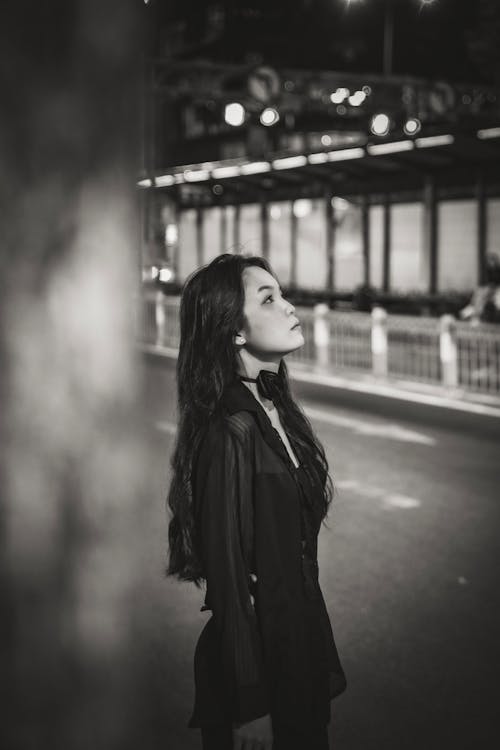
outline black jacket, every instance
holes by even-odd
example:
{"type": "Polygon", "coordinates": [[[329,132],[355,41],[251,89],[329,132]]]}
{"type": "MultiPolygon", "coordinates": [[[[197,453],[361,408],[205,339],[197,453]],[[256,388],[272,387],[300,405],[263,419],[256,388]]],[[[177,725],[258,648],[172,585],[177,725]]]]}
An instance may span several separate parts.
{"type": "MultiPolygon", "coordinates": [[[[303,463],[296,470],[278,433],[261,405],[245,385],[238,380],[226,389],[223,399],[223,416],[210,421],[201,442],[193,468],[193,498],[198,538],[207,585],[204,609],[211,609],[212,613],[197,642],[194,659],[195,703],[188,727],[197,727],[210,724],[245,722],[268,713],[281,723],[299,726],[326,723],[330,720],[330,700],[345,690],[346,682],[333,637],[330,621],[318,582],[317,541],[321,520],[313,501],[322,490],[303,463]]],[[[295,454],[300,461],[299,449],[288,436],[295,454]]]]}

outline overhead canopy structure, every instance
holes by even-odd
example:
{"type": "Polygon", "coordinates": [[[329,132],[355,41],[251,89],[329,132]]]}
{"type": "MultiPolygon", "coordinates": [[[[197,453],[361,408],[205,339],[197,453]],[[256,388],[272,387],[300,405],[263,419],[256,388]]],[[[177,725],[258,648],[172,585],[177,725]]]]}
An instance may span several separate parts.
{"type": "Polygon", "coordinates": [[[239,204],[264,200],[269,196],[274,200],[319,196],[329,192],[350,195],[418,190],[430,179],[439,185],[469,195],[478,175],[487,183],[496,183],[500,156],[500,94],[494,87],[481,84],[463,84],[406,76],[385,76],[334,71],[275,69],[267,65],[217,64],[206,61],[179,61],[156,59],[150,61],[148,135],[141,186],[168,189],[181,207],[214,204],[239,204]],[[387,118],[387,131],[375,135],[372,125],[374,116],[387,118]],[[230,121],[225,115],[227,106],[238,107],[239,121],[230,121]],[[266,124],[262,113],[269,107],[279,116],[266,124]],[[413,133],[405,127],[410,119],[417,125],[413,133]]]}
{"type": "Polygon", "coordinates": [[[479,180],[493,191],[500,189],[500,127],[495,126],[468,133],[460,132],[449,132],[418,138],[370,142],[368,137],[360,138],[358,145],[340,149],[327,149],[313,153],[289,154],[275,154],[267,160],[249,161],[243,158],[177,166],[160,172],[138,182],[141,187],[165,190],[171,193],[182,207],[216,204],[241,204],[269,199],[275,201],[307,197],[318,197],[326,194],[345,195],[391,193],[411,190],[418,191],[430,182],[454,195],[470,195],[471,189],[479,180]]]}
{"type": "MultiPolygon", "coordinates": [[[[204,259],[204,209],[214,206],[235,207],[231,244],[239,247],[241,226],[245,225],[239,207],[249,203],[261,207],[254,215],[254,235],[260,237],[260,253],[269,255],[274,240],[270,236],[271,203],[309,198],[323,200],[322,230],[327,270],[324,287],[332,292],[336,289],[337,197],[348,199],[358,209],[362,250],[363,282],[371,283],[371,206],[382,205],[382,289],[391,289],[391,253],[395,252],[393,204],[408,202],[422,204],[420,225],[407,228],[419,236],[418,261],[425,269],[427,290],[434,295],[439,289],[440,239],[444,225],[439,203],[448,199],[471,199],[478,205],[473,239],[469,242],[479,282],[486,278],[486,258],[492,233],[487,231],[492,197],[500,197],[500,96],[496,89],[482,85],[449,83],[409,77],[366,75],[332,71],[274,70],[268,66],[218,65],[202,61],[169,62],[159,60],[152,65],[145,133],[148,137],[138,186],[142,187],[146,244],[162,245],[165,204],[171,204],[171,221],[178,221],[177,211],[196,209],[194,241],[198,266],[204,259]],[[266,122],[262,114],[270,107],[280,116],[266,122]],[[387,128],[374,128],[375,118],[387,119],[387,128]],[[227,118],[227,105],[237,108],[236,119],[227,118]],[[417,125],[413,131],[408,126],[411,121],[417,125]]],[[[290,248],[291,284],[298,284],[299,223],[295,205],[290,212],[290,248]]],[[[228,211],[220,211],[222,249],[226,245],[228,211]]],[[[176,265],[176,250],[166,249],[176,265]]]]}

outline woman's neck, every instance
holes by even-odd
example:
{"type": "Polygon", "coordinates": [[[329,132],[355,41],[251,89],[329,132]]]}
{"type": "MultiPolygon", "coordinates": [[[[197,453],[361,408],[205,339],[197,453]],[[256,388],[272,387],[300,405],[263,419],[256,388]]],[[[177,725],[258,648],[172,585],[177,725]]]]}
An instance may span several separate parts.
{"type": "Polygon", "coordinates": [[[276,408],[272,400],[266,398],[261,396],[258,391],[256,382],[240,381],[249,389],[257,400],[270,415],[275,412],[276,408]]]}
{"type": "Polygon", "coordinates": [[[257,356],[246,348],[242,348],[238,353],[238,360],[237,369],[240,374],[252,378],[256,378],[261,370],[267,370],[276,373],[278,373],[281,361],[281,357],[274,357],[271,355],[268,359],[264,359],[260,356],[257,356]]]}

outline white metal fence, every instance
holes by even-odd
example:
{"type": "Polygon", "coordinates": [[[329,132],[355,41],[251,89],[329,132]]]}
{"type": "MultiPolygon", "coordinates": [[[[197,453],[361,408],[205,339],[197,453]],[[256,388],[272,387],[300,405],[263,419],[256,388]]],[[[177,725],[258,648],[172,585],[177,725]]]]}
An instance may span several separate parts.
{"type": "MultiPolygon", "coordinates": [[[[323,303],[312,308],[296,308],[296,314],[300,319],[305,340],[304,346],[287,356],[293,361],[320,365],[334,372],[343,369],[371,372],[380,377],[390,377],[433,384],[441,384],[450,388],[458,387],[483,394],[500,395],[500,326],[489,324],[470,325],[447,314],[438,319],[395,315],[389,315],[381,308],[375,308],[371,314],[331,310],[323,303]]],[[[143,294],[138,300],[137,337],[140,342],[161,349],[177,350],[179,345],[179,298],[166,296],[161,291],[143,294]]]]}

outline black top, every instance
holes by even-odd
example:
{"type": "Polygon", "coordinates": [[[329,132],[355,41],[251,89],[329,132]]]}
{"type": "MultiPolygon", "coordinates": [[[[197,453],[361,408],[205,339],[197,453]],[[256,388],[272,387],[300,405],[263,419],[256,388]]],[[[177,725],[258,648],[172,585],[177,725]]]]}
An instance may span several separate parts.
{"type": "MultiPolygon", "coordinates": [[[[330,700],[346,688],[346,680],[338,656],[327,611],[318,580],[317,541],[321,520],[318,503],[322,490],[304,464],[295,468],[283,442],[260,403],[240,380],[225,390],[222,417],[210,420],[200,444],[193,470],[193,498],[199,546],[207,584],[204,609],[213,611],[199,638],[195,653],[195,703],[188,727],[231,722],[245,722],[269,713],[279,722],[298,726],[326,723],[330,720],[330,700]]],[[[297,448],[288,436],[295,454],[300,461],[297,448]]]]}

